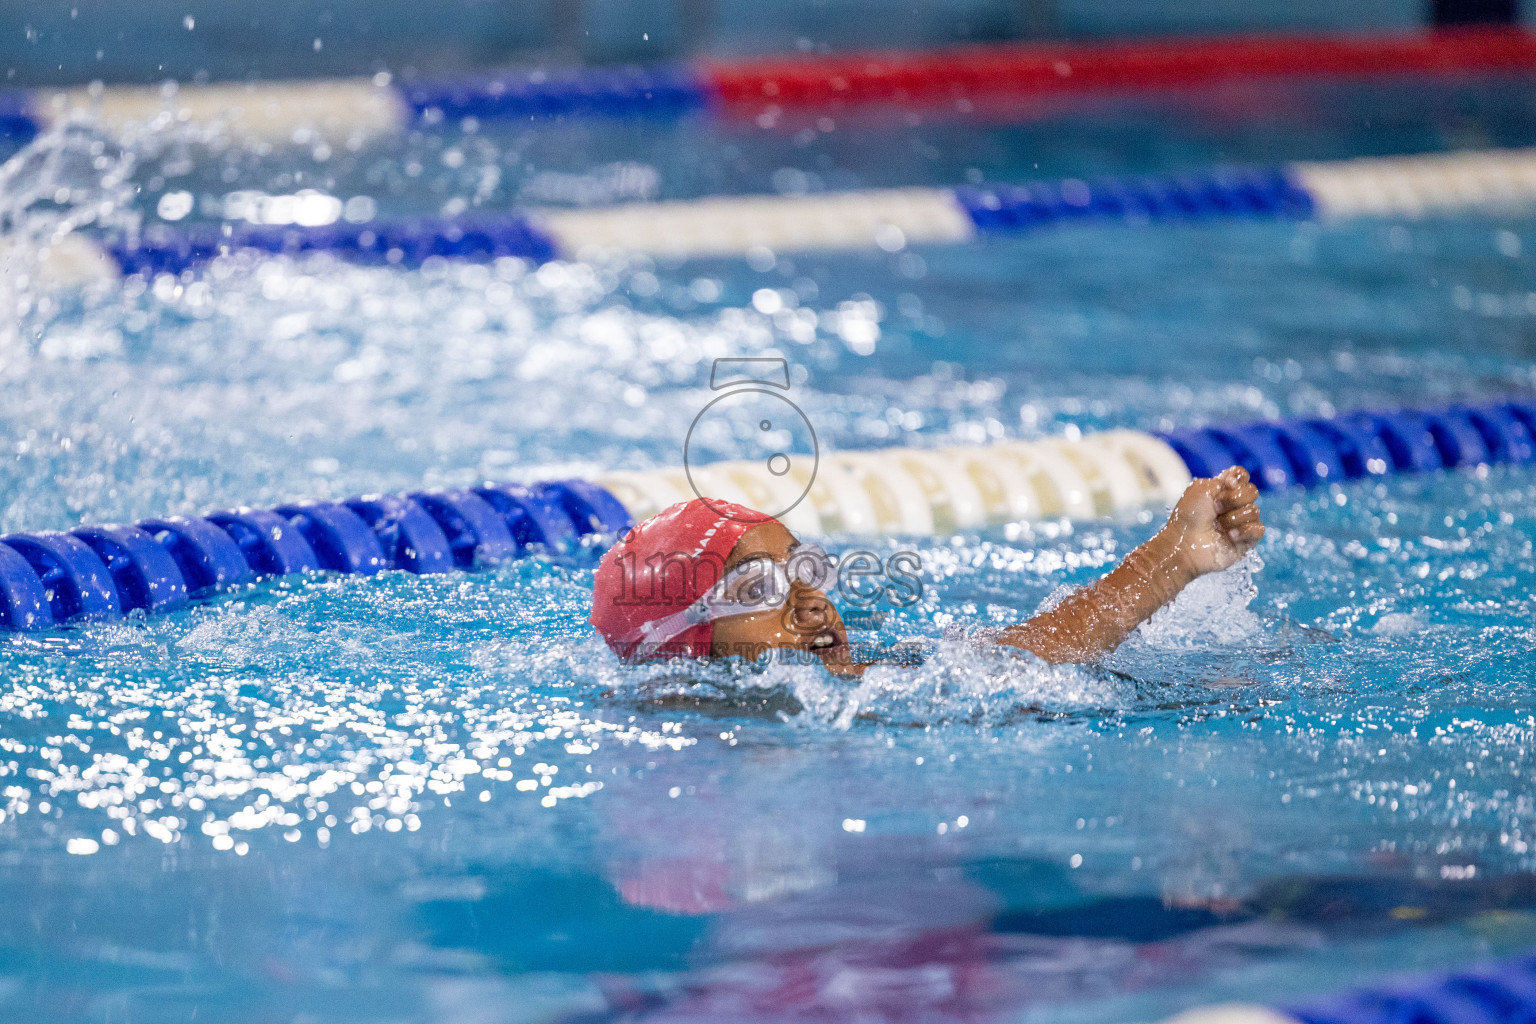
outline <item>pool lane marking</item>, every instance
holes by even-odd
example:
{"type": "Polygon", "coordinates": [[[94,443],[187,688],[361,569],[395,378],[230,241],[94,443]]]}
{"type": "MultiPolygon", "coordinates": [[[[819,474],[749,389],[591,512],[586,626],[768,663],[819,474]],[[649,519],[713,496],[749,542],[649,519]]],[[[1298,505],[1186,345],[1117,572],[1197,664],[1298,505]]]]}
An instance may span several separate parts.
{"type": "Polygon", "coordinates": [[[533,220],[566,254],[634,250],[660,256],[695,257],[743,255],[758,247],[774,252],[815,249],[879,248],[897,252],[909,244],[965,242],[976,234],[975,224],[949,189],[906,188],[801,196],[742,196],[628,205],[598,209],[547,211],[534,215],[533,220]]]}
{"type": "Polygon", "coordinates": [[[174,121],[227,128],[277,144],[303,142],[313,135],[343,139],[396,133],[416,125],[591,115],[616,117],[669,116],[700,110],[773,128],[787,111],[840,111],[870,105],[959,113],[993,110],[1017,120],[1027,100],[1053,96],[1195,87],[1222,82],[1317,77],[1435,76],[1536,69],[1536,35],[1520,27],[1492,26],[1376,35],[1281,35],[1095,43],[1044,43],[965,45],[927,50],[784,56],[668,66],[506,70],[447,78],[395,82],[387,72],[368,79],[325,79],[247,83],[18,89],[0,92],[0,132],[23,137],[49,129],[78,112],[95,110],[106,128],[174,121]]]}
{"type": "Polygon", "coordinates": [[[823,454],[817,474],[779,482],[767,466],[740,461],[683,469],[638,470],[532,485],[489,485],[462,491],[365,496],[346,501],[288,504],[271,511],[243,508],[198,519],[149,519],[133,527],[83,527],[66,534],[48,531],[0,537],[0,628],[37,629],[64,622],[170,609],[194,592],[211,592],[253,577],[301,570],[371,573],[387,567],[422,573],[480,564],[606,538],[703,488],[712,496],[763,507],[807,487],[808,493],[785,520],[797,533],[930,536],[1040,519],[1090,519],[1172,504],[1193,476],[1210,476],[1231,464],[1244,465],[1261,491],[1324,486],[1398,473],[1536,462],[1536,400],[1434,409],[1351,413],[1336,417],[1181,430],[1162,437],[1131,430],[943,449],[898,448],[823,454]]]}
{"type": "Polygon", "coordinates": [[[1536,148],[1463,152],[1358,159],[1330,162],[1295,162],[1287,168],[1300,188],[1310,195],[1319,215],[1336,218],[1400,216],[1419,217],[1465,209],[1528,206],[1536,194],[1536,148]]]}
{"type": "MultiPolygon", "coordinates": [[[[1462,210],[1526,208],[1536,202],[1536,148],[1288,164],[1276,167],[1232,167],[1177,174],[1124,176],[974,188],[895,188],[800,196],[750,195],[620,205],[601,208],[478,213],[472,217],[345,222],[336,211],[347,205],[332,199],[328,223],[195,222],[154,224],[136,237],[109,238],[100,243],[60,242],[45,254],[60,282],[92,279],[110,266],[91,245],[102,246],[122,273],[177,273],[218,256],[244,249],[292,255],[324,251],[357,262],[416,267],[430,257],[487,261],[508,256],[543,262],[558,258],[584,259],[611,252],[637,252],[679,259],[822,250],[902,250],[911,245],[966,242],[979,236],[1015,234],[1063,224],[1206,221],[1248,218],[1420,217],[1462,210]]],[[[252,208],[282,210],[301,204],[270,202],[252,208]]]]}
{"type": "Polygon", "coordinates": [[[411,123],[411,110],[399,91],[366,79],[335,79],[320,83],[297,81],[179,86],[173,82],[161,86],[85,87],[54,91],[38,90],[31,94],[26,108],[38,131],[49,130],[76,114],[89,114],[99,127],[115,134],[126,129],[158,130],[179,123],[281,145],[355,138],[358,143],[399,132],[411,123]]]}
{"type": "MultiPolygon", "coordinates": [[[[764,466],[740,461],[708,465],[684,470],[633,471],[587,481],[569,480],[530,485],[490,485],[459,491],[363,496],[346,500],[287,503],[271,511],[244,507],[199,517],[144,520],[137,524],[9,534],[0,538],[0,629],[24,630],[170,611],[195,598],[265,577],[320,571],[369,575],[387,569],[434,574],[605,541],[667,505],[694,497],[694,484],[711,497],[751,502],[758,507],[775,500],[772,475],[764,466]]],[[[786,516],[785,523],[801,535],[894,533],[927,536],[1016,521],[1021,508],[1054,518],[1126,511],[1098,501],[1102,494],[1136,507],[1161,501],[1189,480],[1170,447],[1161,457],[1167,466],[1179,466],[1177,479],[1139,475],[1117,446],[1089,438],[1006,443],[990,448],[929,450],[905,448],[826,454],[809,497],[786,516]]],[[[1149,435],[1137,435],[1136,443],[1144,452],[1166,446],[1149,435]]]]}
{"type": "Polygon", "coordinates": [[[1301,1024],[1295,1018],[1269,1007],[1256,1004],[1236,1003],[1225,1003],[1194,1008],[1167,1019],[1161,1024],[1301,1024]]]}
{"type": "MultiPolygon", "coordinates": [[[[1488,961],[1453,971],[1400,973],[1354,989],[1311,998],[1304,1004],[1275,1008],[1255,1004],[1229,1003],[1194,1008],[1166,1020],[1162,1024],[1388,1024],[1410,1020],[1418,1024],[1467,1024],[1471,1022],[1510,1022],[1528,1019],[1536,1008],[1536,956],[1529,950],[1504,960],[1488,961]]],[[[1393,907],[1392,917],[1403,911],[1405,920],[1423,915],[1423,907],[1393,907]]]]}

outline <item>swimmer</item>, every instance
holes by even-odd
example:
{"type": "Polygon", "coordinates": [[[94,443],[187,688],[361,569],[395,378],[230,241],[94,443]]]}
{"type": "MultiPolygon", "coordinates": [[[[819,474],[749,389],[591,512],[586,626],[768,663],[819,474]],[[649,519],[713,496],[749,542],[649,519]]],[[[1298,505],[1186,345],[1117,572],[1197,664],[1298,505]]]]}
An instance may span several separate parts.
{"type": "MultiPolygon", "coordinates": [[[[819,546],[798,541],[778,520],[727,501],[695,499],[672,506],[636,526],[604,556],[596,572],[591,622],[621,658],[631,661],[677,658],[758,657],[769,651],[793,649],[820,660],[833,674],[860,675],[870,664],[853,658],[844,624],[825,590],[836,581],[834,562],[819,546]]],[[[1197,577],[1233,566],[1265,535],[1254,487],[1244,469],[1234,466],[1212,478],[1194,480],[1183,493],[1165,526],[1105,576],[1027,621],[985,634],[992,643],[1026,649],[1049,663],[1090,663],[1113,651],[1141,624],[1197,577]]]]}

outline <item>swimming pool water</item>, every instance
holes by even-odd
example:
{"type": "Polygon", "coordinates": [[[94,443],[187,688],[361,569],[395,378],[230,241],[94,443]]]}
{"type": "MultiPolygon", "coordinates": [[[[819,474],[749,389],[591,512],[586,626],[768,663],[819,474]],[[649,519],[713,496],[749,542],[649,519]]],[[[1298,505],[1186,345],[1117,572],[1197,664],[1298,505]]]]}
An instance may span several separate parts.
{"type": "MultiPolygon", "coordinates": [[[[1270,533],[1256,560],[1191,590],[1102,667],[1056,669],[943,641],[921,668],[878,668],[854,685],[806,667],[623,668],[585,625],[594,551],[457,576],[309,577],[264,584],[170,615],[0,640],[0,1018],[33,1021],[1147,1020],[1217,998],[1286,1001],[1397,970],[1447,966],[1533,944],[1531,705],[1536,474],[1504,467],[1265,496],[1270,533]]],[[[1408,223],[1253,223],[1080,229],[878,256],[788,253],[768,262],[432,265],[418,273],[236,256],[193,278],[51,290],[27,269],[41,233],[59,217],[113,201],[105,220],[154,211],[166,192],[191,191],[200,210],[235,191],[323,188],[403,213],[557,199],[988,180],[1530,142],[1532,87],[1504,80],[1427,93],[1410,86],[1213,94],[1071,109],[1026,124],[899,123],[736,129],[702,123],[456,129],[317,159],[312,146],[266,153],[168,131],[114,141],[80,125],[21,154],[0,192],[10,247],[0,330],[0,529],[46,528],[250,503],[676,463],[716,356],[783,354],[823,445],[935,444],[1123,425],[1145,428],[1532,392],[1536,222],[1523,212],[1408,223]]],[[[882,643],[1025,617],[1058,588],[1092,579],[1156,526],[1134,519],[873,542],[922,556],[925,595],[867,636],[882,643]]]]}

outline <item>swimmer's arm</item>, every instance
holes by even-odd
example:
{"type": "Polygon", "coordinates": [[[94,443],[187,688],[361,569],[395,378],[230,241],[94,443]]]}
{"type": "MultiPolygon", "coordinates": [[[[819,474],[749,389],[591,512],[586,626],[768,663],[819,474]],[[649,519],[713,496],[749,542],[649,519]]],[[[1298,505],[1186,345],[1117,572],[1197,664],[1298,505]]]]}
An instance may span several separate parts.
{"type": "Polygon", "coordinates": [[[1051,663],[1089,663],[1116,649],[1142,622],[1171,601],[1189,583],[1204,574],[1225,569],[1238,561],[1263,538],[1264,529],[1256,503],[1257,491],[1242,468],[1233,466],[1212,479],[1197,479],[1188,486],[1162,531],[1130,553],[1117,568],[1096,582],[1073,593],[1053,609],[1000,632],[996,643],[1024,648],[1051,663]]]}

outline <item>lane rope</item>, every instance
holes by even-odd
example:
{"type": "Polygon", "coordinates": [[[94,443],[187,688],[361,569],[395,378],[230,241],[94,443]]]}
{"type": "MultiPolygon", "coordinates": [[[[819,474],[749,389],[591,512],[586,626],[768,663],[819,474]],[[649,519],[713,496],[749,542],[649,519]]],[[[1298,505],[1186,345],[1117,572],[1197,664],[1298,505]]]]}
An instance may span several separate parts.
{"type": "Polygon", "coordinates": [[[683,468],[615,471],[588,481],[570,479],[529,485],[489,484],[469,489],[364,495],[336,502],[292,502],[268,510],[243,507],[192,517],[158,517],[127,525],[101,525],[0,536],[0,628],[27,630],[177,610],[192,600],[269,577],[318,571],[370,575],[389,570],[426,573],[468,570],[532,555],[567,552],[580,545],[601,545],[636,522],[699,492],[763,509],[781,509],[805,495],[782,519],[797,536],[942,535],[1031,520],[1101,518],[1172,505],[1194,476],[1210,476],[1231,464],[1243,465],[1263,492],[1446,469],[1536,462],[1536,400],[1531,400],[1196,428],[1159,435],[1124,429],[1034,441],[1004,441],[985,446],[822,453],[814,478],[803,463],[778,476],[751,462],[731,461],[692,468],[683,468]]]}
{"type": "Polygon", "coordinates": [[[350,140],[397,133],[413,126],[577,116],[672,117],[699,110],[772,127],[785,112],[879,105],[964,112],[996,106],[1016,118],[1026,100],[1062,95],[1194,87],[1224,81],[1307,77],[1440,76],[1482,72],[1527,72],[1536,66],[1536,36],[1520,28],[1492,26],[1373,36],[1266,36],[1076,44],[971,45],[926,51],[809,55],[667,66],[510,70],[444,79],[396,81],[386,72],[370,78],[274,82],[14,90],[0,91],[0,132],[24,140],[81,111],[91,111],[108,130],[176,121],[219,127],[281,145],[317,135],[350,140]]]}
{"type": "Polygon", "coordinates": [[[1410,977],[1372,987],[1355,989],[1323,1000],[1278,1009],[1256,1004],[1223,1004],[1196,1008],[1170,1018],[1163,1024],[1518,1024],[1529,1019],[1536,1006],[1536,958],[1528,955],[1455,972],[1410,977]]]}
{"type": "Polygon", "coordinates": [[[1536,148],[1291,164],[1264,168],[1224,168],[1170,175],[1133,175],[989,187],[880,189],[807,196],[743,196],[632,204],[580,210],[531,210],[448,219],[426,218],[349,222],[342,201],[255,204],[290,223],[213,222],[155,224],[133,237],[88,238],[77,233],[56,242],[49,256],[49,279],[64,283],[117,274],[178,274],[212,259],[244,250],[292,256],[324,252],[355,263],[417,267],[429,258],[486,261],[509,257],[538,261],[597,258],[605,253],[636,252],[678,259],[814,250],[860,249],[899,252],[911,245],[966,242],[982,236],[1015,234],[1063,224],[1193,222],[1241,218],[1419,217],[1459,210],[1529,207],[1536,202],[1536,148]],[[290,222],[300,207],[311,212],[311,223],[290,222]]]}

